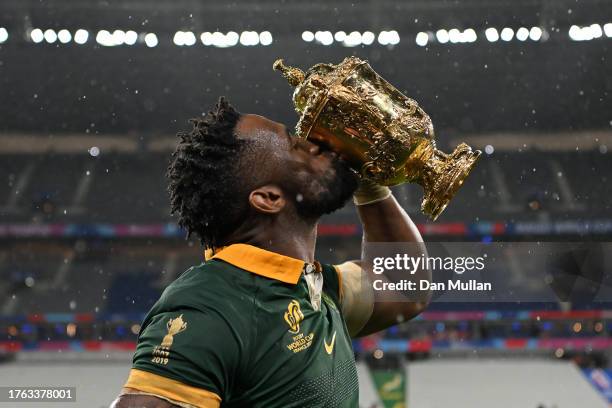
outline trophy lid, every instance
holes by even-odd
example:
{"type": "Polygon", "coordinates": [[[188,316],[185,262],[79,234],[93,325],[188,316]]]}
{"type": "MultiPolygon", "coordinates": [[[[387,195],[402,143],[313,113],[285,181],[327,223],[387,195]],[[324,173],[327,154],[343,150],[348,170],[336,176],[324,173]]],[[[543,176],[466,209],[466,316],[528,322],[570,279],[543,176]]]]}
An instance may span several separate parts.
{"type": "Polygon", "coordinates": [[[297,68],[285,65],[283,59],[277,59],[273,65],[273,69],[281,71],[282,75],[286,78],[290,85],[294,86],[293,101],[296,110],[301,116],[296,127],[296,136],[306,138],[309,134],[321,111],[328,99],[329,90],[333,87],[340,84],[351,74],[354,69],[363,64],[367,64],[367,62],[352,56],[346,58],[340,63],[335,65],[331,64],[320,63],[313,66],[305,72],[297,68]]]}

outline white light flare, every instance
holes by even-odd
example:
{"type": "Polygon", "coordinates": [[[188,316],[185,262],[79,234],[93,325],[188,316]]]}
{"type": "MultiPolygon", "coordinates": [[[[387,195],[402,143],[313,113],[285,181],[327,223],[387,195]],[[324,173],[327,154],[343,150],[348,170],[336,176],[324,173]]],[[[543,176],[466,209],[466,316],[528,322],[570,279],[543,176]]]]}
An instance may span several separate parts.
{"type": "Polygon", "coordinates": [[[89,36],[89,32],[83,29],[79,29],[75,32],[74,37],[74,42],[80,45],[85,44],[88,40],[89,36]]]}
{"type": "Polygon", "coordinates": [[[499,39],[499,34],[497,29],[492,27],[485,29],[485,35],[488,41],[491,42],[497,42],[499,39]]]}
{"type": "Polygon", "coordinates": [[[145,44],[150,48],[156,47],[158,44],[158,38],[156,34],[154,33],[147,33],[144,38],[145,44]]]}
{"type": "Polygon", "coordinates": [[[415,40],[417,45],[424,47],[426,46],[429,40],[429,37],[427,33],[425,32],[420,32],[416,35],[416,39],[415,40]]]}
{"type": "Polygon", "coordinates": [[[0,43],[3,43],[7,41],[8,37],[9,37],[8,32],[5,27],[0,27],[0,43]]]}
{"type": "Polygon", "coordinates": [[[502,30],[500,36],[502,40],[507,42],[511,41],[514,36],[514,31],[512,28],[506,27],[503,29],[502,30]]]}

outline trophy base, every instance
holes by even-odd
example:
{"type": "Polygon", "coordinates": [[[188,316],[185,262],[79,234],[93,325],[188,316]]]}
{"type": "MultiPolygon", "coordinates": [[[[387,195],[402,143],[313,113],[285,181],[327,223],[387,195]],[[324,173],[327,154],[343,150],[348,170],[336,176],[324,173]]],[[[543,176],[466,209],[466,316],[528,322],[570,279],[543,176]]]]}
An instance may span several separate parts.
{"type": "Polygon", "coordinates": [[[462,185],[474,166],[482,151],[472,151],[470,147],[465,143],[461,143],[452,154],[445,157],[443,166],[433,187],[427,191],[421,205],[421,211],[435,221],[444,210],[462,185]]]}

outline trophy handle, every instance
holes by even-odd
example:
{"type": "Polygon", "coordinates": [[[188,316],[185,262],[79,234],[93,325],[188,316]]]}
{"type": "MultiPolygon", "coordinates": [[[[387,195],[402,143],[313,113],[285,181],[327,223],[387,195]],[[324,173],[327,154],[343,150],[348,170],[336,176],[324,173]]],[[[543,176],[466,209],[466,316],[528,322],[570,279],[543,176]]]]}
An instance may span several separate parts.
{"type": "Polygon", "coordinates": [[[429,216],[434,222],[444,210],[470,173],[481,153],[479,150],[473,151],[466,143],[460,143],[450,156],[435,148],[433,154],[425,164],[422,177],[419,183],[423,186],[425,195],[421,205],[421,211],[429,216]]]}

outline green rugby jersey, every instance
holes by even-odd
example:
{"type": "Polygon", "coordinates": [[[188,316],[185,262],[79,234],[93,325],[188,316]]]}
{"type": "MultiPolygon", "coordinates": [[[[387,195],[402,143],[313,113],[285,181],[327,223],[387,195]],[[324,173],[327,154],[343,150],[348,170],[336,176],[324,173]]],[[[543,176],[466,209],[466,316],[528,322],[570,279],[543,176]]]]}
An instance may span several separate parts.
{"type": "Polygon", "coordinates": [[[304,272],[309,265],[302,261],[244,244],[235,244],[224,248],[211,259],[186,271],[166,289],[146,317],[141,329],[130,375],[125,386],[164,398],[184,406],[209,407],[358,407],[358,381],[351,341],[340,308],[341,288],[340,277],[334,266],[315,264],[324,281],[320,309],[316,311],[311,304],[304,272]]]}

